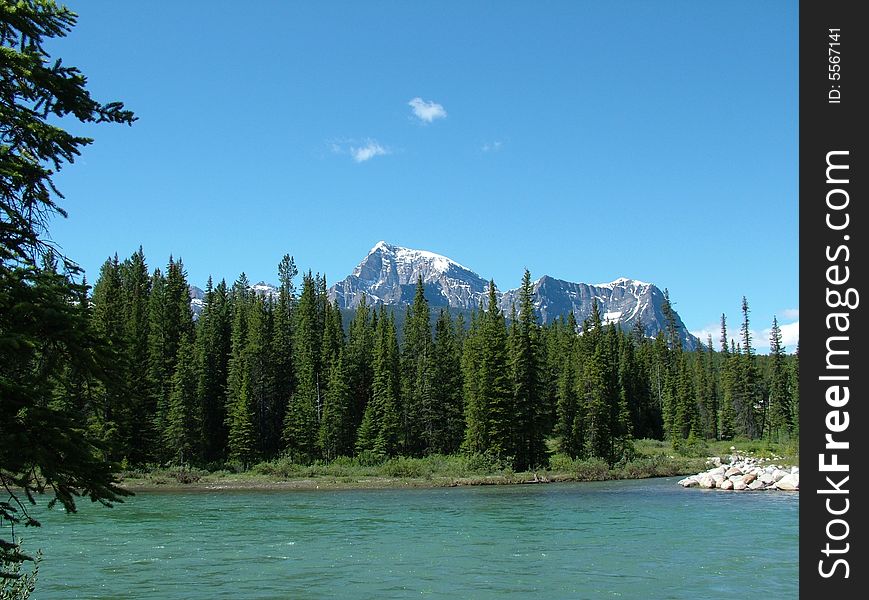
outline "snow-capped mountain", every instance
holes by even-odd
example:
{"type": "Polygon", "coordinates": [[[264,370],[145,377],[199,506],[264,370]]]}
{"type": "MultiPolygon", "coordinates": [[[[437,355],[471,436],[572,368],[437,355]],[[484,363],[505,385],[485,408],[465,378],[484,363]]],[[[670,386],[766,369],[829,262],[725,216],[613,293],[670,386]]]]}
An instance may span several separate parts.
{"type": "MultiPolygon", "coordinates": [[[[434,308],[444,307],[466,312],[488,304],[488,281],[470,269],[447,257],[427,251],[404,248],[381,241],[377,243],[348,277],[332,286],[328,291],[329,301],[337,301],[340,308],[349,311],[356,308],[364,295],[369,305],[403,306],[413,301],[418,277],[422,277],[429,303],[434,308]]],[[[534,303],[541,322],[546,323],[572,312],[580,326],[591,315],[593,300],[597,300],[600,312],[605,322],[618,322],[626,329],[632,329],[639,321],[646,336],[653,337],[667,326],[663,312],[664,294],[656,285],[622,277],[610,283],[589,284],[569,282],[544,275],[534,283],[534,303]]],[[[518,309],[519,289],[498,292],[499,307],[509,316],[514,302],[518,309]]],[[[676,313],[676,323],[685,349],[696,349],[700,341],[688,332],[680,317],[676,313]]],[[[203,310],[204,292],[196,286],[190,286],[191,308],[195,320],[203,310]]],[[[277,287],[262,281],[249,287],[257,295],[277,296],[277,287]]]]}
{"type": "MultiPolygon", "coordinates": [[[[593,301],[596,299],[604,322],[620,323],[624,329],[632,329],[639,321],[646,336],[653,337],[666,327],[666,319],[663,313],[664,293],[653,284],[621,277],[613,282],[595,284],[575,283],[544,276],[533,285],[535,308],[542,322],[546,323],[572,312],[578,324],[591,317],[593,301]]],[[[688,332],[680,317],[676,314],[676,324],[685,348],[696,349],[697,339],[688,332]]],[[[514,302],[518,310],[519,289],[506,291],[500,298],[500,306],[508,315],[514,302]]]]}
{"type": "Polygon", "coordinates": [[[431,252],[400,247],[380,241],[376,245],[348,277],[332,286],[329,291],[330,302],[337,300],[340,308],[356,308],[365,293],[369,304],[381,304],[394,305],[412,302],[418,278],[420,275],[427,289],[427,297],[433,306],[444,306],[469,309],[478,306],[481,298],[485,296],[488,282],[469,269],[448,258],[431,252]]]}
{"type": "MultiPolygon", "coordinates": [[[[470,310],[487,303],[488,282],[475,272],[451,259],[431,252],[400,247],[382,241],[377,243],[350,276],[329,288],[329,298],[345,309],[355,309],[364,294],[369,304],[403,305],[412,302],[418,277],[422,276],[430,306],[470,310]]],[[[575,283],[544,276],[534,283],[535,305],[542,323],[547,323],[572,311],[579,325],[591,315],[592,303],[596,298],[603,320],[621,323],[624,328],[631,329],[639,320],[646,335],[652,337],[667,326],[662,309],[665,294],[653,284],[622,278],[609,283],[593,284],[575,283]]],[[[514,301],[518,307],[519,290],[511,290],[498,294],[500,307],[508,316],[514,301]]],[[[698,340],[688,332],[677,313],[676,322],[685,348],[697,348],[698,340]]]]}

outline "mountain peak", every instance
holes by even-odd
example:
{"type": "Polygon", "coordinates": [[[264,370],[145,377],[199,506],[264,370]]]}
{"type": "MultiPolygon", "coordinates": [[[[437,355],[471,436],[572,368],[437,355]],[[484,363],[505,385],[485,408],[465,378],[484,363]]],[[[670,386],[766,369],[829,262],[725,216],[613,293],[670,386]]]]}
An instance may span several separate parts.
{"type": "MultiPolygon", "coordinates": [[[[470,311],[485,303],[489,282],[470,269],[445,256],[433,252],[402,247],[380,240],[348,277],[332,286],[329,291],[329,299],[345,309],[355,309],[365,296],[369,305],[404,306],[413,302],[418,280],[422,279],[430,306],[470,311]]],[[[593,303],[597,302],[603,319],[608,322],[617,322],[627,329],[641,323],[645,335],[652,337],[664,327],[665,319],[662,310],[664,295],[655,285],[624,277],[605,283],[593,285],[569,282],[544,275],[534,283],[534,307],[543,324],[572,312],[579,324],[589,317],[593,303]]],[[[508,290],[497,294],[499,306],[506,311],[519,302],[519,290],[508,290]]],[[[676,314],[677,325],[686,347],[693,348],[697,343],[676,314]]]]}
{"type": "Polygon", "coordinates": [[[395,245],[381,240],[370,250],[365,260],[356,267],[358,271],[371,256],[380,254],[385,255],[392,259],[398,267],[405,265],[426,265],[431,269],[444,274],[452,267],[474,273],[470,269],[447,257],[430,251],[414,249],[395,245]]]}
{"type": "Polygon", "coordinates": [[[621,286],[623,287],[630,286],[638,287],[651,285],[649,283],[625,277],[620,277],[615,280],[610,282],[593,284],[593,287],[614,289],[613,288],[621,286]]]}

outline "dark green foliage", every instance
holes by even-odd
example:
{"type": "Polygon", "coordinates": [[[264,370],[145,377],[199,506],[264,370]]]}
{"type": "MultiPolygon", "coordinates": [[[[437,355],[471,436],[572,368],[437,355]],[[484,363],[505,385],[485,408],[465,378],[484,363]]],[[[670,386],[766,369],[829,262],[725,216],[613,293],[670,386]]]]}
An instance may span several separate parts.
{"type": "Polygon", "coordinates": [[[254,301],[247,277],[243,272],[233,286],[231,296],[232,325],[231,338],[231,354],[228,362],[226,420],[228,441],[227,446],[229,459],[245,464],[250,464],[256,457],[256,446],[253,409],[250,397],[250,380],[247,368],[248,364],[247,356],[250,311],[254,301]]]}
{"type": "Polygon", "coordinates": [[[331,361],[326,395],[319,433],[319,445],[323,458],[331,460],[339,456],[350,456],[353,451],[353,431],[351,427],[350,412],[352,396],[348,382],[348,378],[342,355],[331,361]]]}
{"type": "MultiPolygon", "coordinates": [[[[77,157],[91,139],[72,134],[59,126],[67,116],[82,123],[133,123],[135,117],[119,103],[100,104],[86,90],[86,78],[79,70],[52,59],[45,47],[52,38],[62,38],[75,26],[76,14],[49,1],[0,2],[0,185],[0,483],[10,495],[0,506],[0,524],[37,523],[27,515],[22,497],[35,503],[34,495],[50,490],[67,511],[75,511],[77,495],[108,504],[128,493],[120,489],[106,458],[112,451],[102,440],[115,441],[113,415],[107,414],[106,402],[116,403],[117,397],[90,393],[94,386],[115,390],[111,383],[112,356],[115,351],[93,327],[85,285],[72,280],[81,273],[72,261],[54,254],[47,227],[54,217],[67,215],[56,201],[62,197],[51,180],[54,174],[77,157]],[[87,418],[101,411],[97,440],[85,426],[87,418]],[[58,273],[59,258],[63,273],[58,273]]],[[[14,551],[15,541],[0,540],[0,576],[19,568],[24,556],[14,551]]],[[[112,314],[105,322],[117,342],[116,319],[112,314]]]]}
{"type": "Polygon", "coordinates": [[[276,404],[274,411],[279,417],[279,422],[283,422],[287,403],[294,393],[296,384],[293,354],[293,338],[296,301],[296,293],[294,280],[298,273],[293,257],[287,254],[282,259],[278,266],[279,285],[277,302],[274,307],[273,324],[273,334],[271,342],[271,348],[273,367],[274,400],[276,404]]]}
{"type": "Polygon", "coordinates": [[[356,432],[361,426],[363,416],[371,396],[373,380],[373,351],[375,344],[375,336],[372,312],[367,303],[366,297],[363,296],[358,306],[354,317],[349,329],[349,336],[345,358],[350,396],[349,418],[351,430],[356,432]]]}
{"type": "Polygon", "coordinates": [[[545,402],[547,398],[546,389],[542,379],[544,366],[541,342],[541,332],[534,313],[533,302],[533,288],[531,283],[530,272],[526,269],[520,291],[520,309],[518,320],[514,320],[510,338],[510,362],[513,379],[513,412],[515,423],[515,431],[512,435],[514,448],[514,466],[518,470],[544,465],[547,461],[545,442],[547,414],[545,402]]]}
{"type": "Polygon", "coordinates": [[[261,457],[270,457],[276,455],[280,445],[280,417],[274,396],[271,346],[272,332],[272,317],[270,301],[259,295],[254,295],[248,307],[248,334],[244,351],[245,371],[248,381],[248,397],[254,417],[254,421],[257,455],[261,457]]]}
{"type": "Polygon", "coordinates": [[[770,351],[771,367],[768,406],[768,434],[771,439],[783,439],[793,432],[793,421],[791,413],[791,387],[790,374],[785,364],[784,350],[782,344],[782,333],[774,316],[770,337],[770,351]]]}
{"type": "MultiPolygon", "coordinates": [[[[157,269],[152,278],[152,288],[149,306],[149,346],[150,350],[149,371],[154,387],[156,411],[153,421],[157,433],[165,430],[173,376],[181,340],[184,335],[192,336],[194,331],[190,303],[189,289],[182,261],[176,261],[170,256],[165,278],[157,269]]],[[[153,449],[153,453],[160,461],[171,458],[162,444],[153,449]]]]}
{"type": "Polygon", "coordinates": [[[119,453],[130,447],[131,439],[130,433],[131,417],[129,410],[129,392],[127,388],[131,373],[126,363],[129,354],[127,346],[128,339],[126,330],[120,265],[117,256],[104,262],[94,289],[92,300],[93,309],[92,324],[94,330],[107,344],[106,350],[110,357],[110,377],[103,383],[95,387],[92,399],[89,427],[93,434],[107,449],[107,459],[118,461],[123,457],[119,453]]]}
{"type": "Polygon", "coordinates": [[[463,371],[465,376],[466,430],[463,446],[467,452],[483,454],[488,453],[497,457],[512,459],[515,446],[512,378],[508,361],[508,338],[505,317],[498,307],[494,282],[490,282],[487,308],[480,307],[480,312],[472,317],[471,326],[464,344],[463,371]]]}
{"type": "Polygon", "coordinates": [[[167,455],[177,463],[198,462],[200,458],[201,406],[198,401],[197,387],[198,381],[193,344],[189,335],[184,333],[178,349],[178,355],[172,381],[163,439],[167,451],[167,455]]]}
{"type": "Polygon", "coordinates": [[[203,460],[207,463],[218,461],[225,457],[227,438],[226,412],[227,406],[227,380],[229,372],[229,359],[231,351],[231,309],[228,288],[223,280],[214,288],[210,277],[206,288],[203,309],[197,325],[196,348],[198,375],[197,395],[202,417],[202,450],[203,460]]]}
{"type": "Polygon", "coordinates": [[[401,356],[401,396],[403,400],[400,406],[403,451],[407,454],[413,455],[428,454],[434,451],[438,414],[433,401],[431,367],[433,346],[430,322],[431,318],[429,304],[425,297],[422,277],[419,276],[413,303],[408,307],[404,327],[404,341],[401,356]]]}
{"type": "Polygon", "coordinates": [[[431,403],[429,448],[435,453],[448,454],[456,452],[462,443],[465,422],[463,402],[460,339],[448,310],[441,309],[435,325],[435,336],[433,342],[431,366],[431,403]]]}
{"type": "Polygon", "coordinates": [[[396,333],[392,317],[381,308],[375,333],[377,341],[374,358],[374,375],[372,397],[366,408],[359,431],[356,446],[358,452],[371,451],[379,455],[395,455],[399,448],[401,429],[399,406],[400,378],[400,360],[396,333]]]}
{"type": "Polygon", "coordinates": [[[292,455],[312,460],[316,455],[318,432],[324,398],[325,384],[321,372],[321,348],[323,340],[323,317],[320,313],[323,306],[319,297],[320,293],[318,282],[309,271],[303,278],[302,290],[296,312],[293,352],[296,387],[289,399],[283,429],[283,438],[286,448],[292,455]]]}
{"type": "Polygon", "coordinates": [[[152,381],[148,376],[149,368],[149,313],[148,302],[151,291],[151,282],[142,247],[123,263],[120,270],[123,294],[125,327],[126,333],[126,349],[125,364],[127,371],[125,382],[129,415],[127,447],[124,455],[131,464],[143,464],[148,462],[156,437],[151,416],[154,411],[152,381]]]}
{"type": "Polygon", "coordinates": [[[763,433],[763,420],[765,416],[765,404],[762,400],[760,393],[754,355],[751,343],[751,333],[749,323],[749,309],[747,301],[743,296],[742,303],[743,322],[741,330],[742,343],[741,350],[736,352],[737,360],[732,373],[735,380],[733,399],[733,407],[735,418],[735,434],[752,439],[763,433]],[[758,424],[758,412],[760,412],[760,424],[758,424]]]}

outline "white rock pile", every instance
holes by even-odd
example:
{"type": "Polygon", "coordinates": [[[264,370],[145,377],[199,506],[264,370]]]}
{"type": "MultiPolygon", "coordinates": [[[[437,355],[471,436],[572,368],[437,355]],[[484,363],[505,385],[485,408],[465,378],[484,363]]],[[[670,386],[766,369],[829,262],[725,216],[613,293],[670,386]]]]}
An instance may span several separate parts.
{"type": "Polygon", "coordinates": [[[713,466],[708,470],[682,479],[678,483],[684,487],[698,487],[708,489],[743,491],[779,490],[786,491],[799,491],[799,467],[785,467],[774,464],[764,464],[773,460],[746,456],[735,453],[729,457],[728,463],[724,464],[718,456],[707,459],[707,465],[713,466]]]}

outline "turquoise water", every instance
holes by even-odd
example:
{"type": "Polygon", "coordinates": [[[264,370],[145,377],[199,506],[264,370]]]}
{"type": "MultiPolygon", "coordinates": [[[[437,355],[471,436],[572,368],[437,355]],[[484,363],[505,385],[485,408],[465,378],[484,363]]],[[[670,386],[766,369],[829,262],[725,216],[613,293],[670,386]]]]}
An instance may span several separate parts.
{"type": "Polygon", "coordinates": [[[672,478],[637,481],[408,490],[293,491],[142,493],[111,510],[86,503],[79,514],[42,513],[43,528],[27,531],[27,549],[41,547],[45,553],[35,598],[163,598],[176,599],[258,598],[386,598],[390,597],[521,598],[669,598],[734,597],[797,598],[798,586],[798,495],[786,493],[728,493],[679,487],[672,478]]]}

